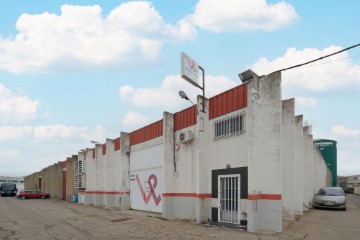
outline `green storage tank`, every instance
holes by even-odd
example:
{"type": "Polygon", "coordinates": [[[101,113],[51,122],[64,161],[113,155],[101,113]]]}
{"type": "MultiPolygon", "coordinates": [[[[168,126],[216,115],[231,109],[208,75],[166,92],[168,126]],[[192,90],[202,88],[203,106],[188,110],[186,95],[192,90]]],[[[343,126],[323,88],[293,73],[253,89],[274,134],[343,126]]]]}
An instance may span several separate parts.
{"type": "Polygon", "coordinates": [[[332,185],[333,187],[337,186],[337,142],[333,140],[325,139],[316,139],[318,140],[314,140],[314,142],[320,151],[322,155],[322,156],[327,164],[331,173],[332,179],[332,185]]]}

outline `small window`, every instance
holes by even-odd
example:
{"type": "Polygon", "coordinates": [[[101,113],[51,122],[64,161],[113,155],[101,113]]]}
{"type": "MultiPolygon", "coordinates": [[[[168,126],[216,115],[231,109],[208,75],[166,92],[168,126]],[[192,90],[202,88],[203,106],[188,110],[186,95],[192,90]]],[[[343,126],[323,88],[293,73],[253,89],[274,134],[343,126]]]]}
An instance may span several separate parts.
{"type": "Polygon", "coordinates": [[[245,115],[244,113],[240,113],[240,114],[228,117],[224,119],[219,120],[215,122],[215,138],[216,140],[229,137],[232,136],[241,134],[245,132],[245,115]]]}

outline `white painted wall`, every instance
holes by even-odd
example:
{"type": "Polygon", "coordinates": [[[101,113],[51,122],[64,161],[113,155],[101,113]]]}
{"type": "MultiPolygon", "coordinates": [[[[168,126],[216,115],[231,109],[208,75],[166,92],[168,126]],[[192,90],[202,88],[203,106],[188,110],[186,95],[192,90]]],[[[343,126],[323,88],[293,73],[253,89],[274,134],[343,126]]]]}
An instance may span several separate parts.
{"type": "Polygon", "coordinates": [[[92,154],[93,150],[91,149],[86,149],[85,153],[86,155],[86,190],[84,196],[84,203],[87,204],[93,205],[95,200],[94,199],[94,193],[92,192],[96,191],[95,185],[96,181],[96,164],[95,159],[92,154]]]}
{"type": "Polygon", "coordinates": [[[294,205],[295,197],[295,191],[294,187],[295,179],[295,150],[295,115],[294,117],[295,109],[295,99],[282,100],[282,165],[282,215],[284,220],[295,220],[295,203],[294,205]]]}
{"type": "Polygon", "coordinates": [[[107,164],[106,168],[107,172],[106,176],[107,180],[106,183],[105,202],[105,206],[110,208],[115,207],[119,207],[120,205],[120,200],[119,202],[120,195],[121,177],[119,173],[121,171],[120,166],[121,166],[120,155],[120,150],[116,151],[114,151],[114,140],[110,139],[106,139],[106,145],[107,151],[106,149],[107,164]]]}
{"type": "Polygon", "coordinates": [[[96,171],[95,182],[95,186],[94,203],[95,206],[105,206],[105,198],[103,193],[106,189],[106,181],[107,183],[106,174],[106,165],[107,167],[106,155],[102,156],[102,144],[96,144],[95,147],[95,159],[96,171]]]}

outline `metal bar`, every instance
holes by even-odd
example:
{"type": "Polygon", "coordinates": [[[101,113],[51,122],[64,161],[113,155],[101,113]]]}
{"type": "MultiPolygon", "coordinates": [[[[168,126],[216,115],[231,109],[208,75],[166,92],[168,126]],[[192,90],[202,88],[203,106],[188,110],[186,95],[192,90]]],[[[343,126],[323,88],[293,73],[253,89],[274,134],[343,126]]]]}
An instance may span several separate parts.
{"type": "Polygon", "coordinates": [[[231,224],[233,222],[233,218],[232,214],[233,210],[233,194],[232,190],[233,186],[233,179],[232,177],[228,178],[230,179],[230,212],[229,210],[230,216],[230,220],[231,224]]]}
{"type": "Polygon", "coordinates": [[[199,64],[199,68],[202,72],[202,76],[203,84],[202,88],[203,92],[203,97],[202,95],[203,99],[203,105],[202,112],[206,113],[205,112],[205,71],[199,64]]]}

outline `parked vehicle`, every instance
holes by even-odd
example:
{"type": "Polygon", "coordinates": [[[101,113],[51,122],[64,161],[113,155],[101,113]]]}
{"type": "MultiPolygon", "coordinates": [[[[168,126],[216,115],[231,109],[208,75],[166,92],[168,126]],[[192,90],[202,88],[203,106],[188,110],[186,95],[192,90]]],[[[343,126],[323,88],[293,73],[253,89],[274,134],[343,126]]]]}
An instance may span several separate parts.
{"type": "Polygon", "coordinates": [[[346,210],[346,195],[344,191],[341,187],[327,187],[325,188],[321,188],[315,196],[314,195],[313,202],[313,207],[316,208],[334,208],[339,209],[346,210]]]}
{"type": "Polygon", "coordinates": [[[47,193],[43,193],[36,190],[23,190],[25,191],[21,191],[17,196],[17,198],[22,199],[34,198],[38,198],[45,199],[50,197],[51,196],[47,193]]]}
{"type": "Polygon", "coordinates": [[[15,196],[17,192],[17,187],[15,183],[2,183],[0,187],[1,195],[2,196],[15,196]]]}

